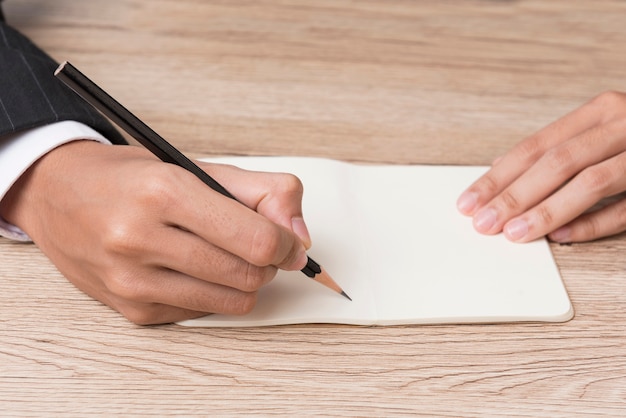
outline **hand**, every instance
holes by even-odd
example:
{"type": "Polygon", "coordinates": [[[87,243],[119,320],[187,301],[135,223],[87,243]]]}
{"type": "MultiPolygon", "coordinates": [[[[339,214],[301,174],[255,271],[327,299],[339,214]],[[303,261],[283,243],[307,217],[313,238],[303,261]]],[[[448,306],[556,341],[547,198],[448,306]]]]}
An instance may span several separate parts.
{"type": "Polygon", "coordinates": [[[214,191],[184,169],[158,160],[144,149],[132,146],[108,146],[88,141],[77,141],[62,146],[46,155],[24,174],[2,202],[0,213],[8,221],[22,228],[70,281],[87,294],[119,311],[131,321],[140,324],[166,323],[213,313],[242,314],[249,312],[256,302],[256,291],[275,276],[277,269],[298,270],[306,265],[306,247],[310,246],[310,239],[301,212],[302,184],[292,175],[247,172],[231,166],[204,164],[200,165],[240,200],[245,206],[214,191]]]}
{"type": "Polygon", "coordinates": [[[619,233],[626,230],[626,199],[617,199],[620,193],[626,190],[626,93],[606,92],[519,143],[510,151],[494,163],[490,170],[473,184],[462,194],[457,203],[459,209],[464,215],[472,216],[475,229],[483,234],[495,234],[501,232],[511,241],[527,242],[546,235],[555,242],[578,242],[591,240],[619,233]],[[600,208],[593,207],[599,202],[607,203],[600,208]],[[606,197],[613,197],[612,202],[607,201],[606,197]]]}

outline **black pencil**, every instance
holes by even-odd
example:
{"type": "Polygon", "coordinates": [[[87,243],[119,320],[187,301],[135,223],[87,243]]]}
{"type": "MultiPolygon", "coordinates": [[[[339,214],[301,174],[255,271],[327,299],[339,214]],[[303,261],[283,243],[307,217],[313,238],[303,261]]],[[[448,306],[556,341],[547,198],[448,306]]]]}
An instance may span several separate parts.
{"type": "MultiPolygon", "coordinates": [[[[229,198],[237,200],[233,195],[198,166],[138,118],[71,64],[66,61],[58,67],[54,74],[58,78],[85,100],[111,120],[164,162],[171,163],[186,169],[195,175],[212,189],[229,198]]],[[[326,286],[347,298],[351,299],[321,266],[308,256],[307,264],[301,271],[308,277],[326,286]]]]}

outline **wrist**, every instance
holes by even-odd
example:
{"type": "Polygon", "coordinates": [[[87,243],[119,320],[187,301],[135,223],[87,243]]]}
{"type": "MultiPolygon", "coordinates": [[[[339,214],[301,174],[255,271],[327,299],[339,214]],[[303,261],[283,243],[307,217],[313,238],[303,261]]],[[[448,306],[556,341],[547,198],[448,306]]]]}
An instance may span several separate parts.
{"type": "Polygon", "coordinates": [[[63,191],[55,187],[60,174],[75,175],[68,172],[73,158],[79,158],[86,148],[106,146],[90,140],[75,140],[56,147],[38,159],[13,183],[0,202],[0,216],[7,224],[10,233],[12,228],[18,234],[12,238],[20,239],[21,231],[32,237],[35,230],[43,226],[46,213],[45,205],[50,204],[53,199],[63,198],[63,191]]]}
{"type": "MultiPolygon", "coordinates": [[[[13,201],[5,199],[6,194],[28,169],[43,156],[61,145],[77,140],[84,139],[110,144],[108,140],[91,128],[81,123],[73,121],[63,121],[7,135],[0,138],[0,235],[12,239],[22,241],[27,241],[31,238],[16,226],[9,223],[3,216],[12,217],[9,213],[14,205],[13,201]]],[[[14,192],[10,198],[13,200],[17,197],[14,192]]],[[[21,186],[16,186],[14,190],[21,189],[21,186]]]]}

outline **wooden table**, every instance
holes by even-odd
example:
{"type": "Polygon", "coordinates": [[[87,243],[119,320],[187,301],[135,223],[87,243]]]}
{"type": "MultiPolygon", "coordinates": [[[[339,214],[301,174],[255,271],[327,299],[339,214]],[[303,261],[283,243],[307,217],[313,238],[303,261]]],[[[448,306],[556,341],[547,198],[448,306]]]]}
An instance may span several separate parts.
{"type": "MultiPolygon", "coordinates": [[[[8,19],[58,60],[71,60],[172,142],[191,155],[217,154],[306,155],[357,161],[393,163],[488,164],[516,142],[605,89],[626,90],[626,3],[622,1],[479,1],[435,1],[262,0],[258,1],[138,0],[23,0],[4,2],[8,19]]],[[[572,321],[561,324],[534,324],[386,327],[375,328],[319,325],[242,329],[190,329],[177,326],[138,327],[73,288],[35,246],[0,240],[0,414],[15,415],[266,415],[393,416],[402,415],[485,416],[523,416],[626,415],[626,241],[623,235],[592,243],[551,247],[577,313],[572,321]]]]}

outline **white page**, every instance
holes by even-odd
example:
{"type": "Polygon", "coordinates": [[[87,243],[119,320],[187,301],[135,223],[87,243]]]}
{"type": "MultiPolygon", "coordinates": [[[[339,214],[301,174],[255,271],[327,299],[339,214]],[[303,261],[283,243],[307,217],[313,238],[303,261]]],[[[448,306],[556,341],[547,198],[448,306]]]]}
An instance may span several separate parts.
{"type": "Polygon", "coordinates": [[[252,326],[323,322],[365,325],[523,321],[564,321],[572,318],[573,310],[545,239],[526,244],[509,243],[503,236],[482,236],[473,230],[470,219],[457,213],[455,203],[458,195],[484,171],[484,167],[434,166],[379,166],[357,165],[322,159],[295,157],[237,157],[214,160],[253,170],[295,173],[306,187],[303,202],[304,214],[315,245],[309,252],[352,298],[351,302],[298,272],[280,272],[272,282],[260,290],[257,305],[250,314],[243,316],[212,315],[180,323],[189,326],[252,326]]]}
{"type": "Polygon", "coordinates": [[[473,228],[470,219],[461,215],[456,208],[456,201],[461,192],[486,169],[477,167],[429,166],[359,168],[358,177],[362,183],[361,201],[364,218],[369,220],[364,241],[372,249],[373,259],[385,262],[372,262],[372,271],[380,324],[405,323],[409,317],[415,322],[427,323],[448,322],[486,322],[518,320],[562,320],[571,318],[571,306],[546,241],[540,240],[525,244],[510,243],[503,235],[485,236],[478,234],[473,228]]]}

